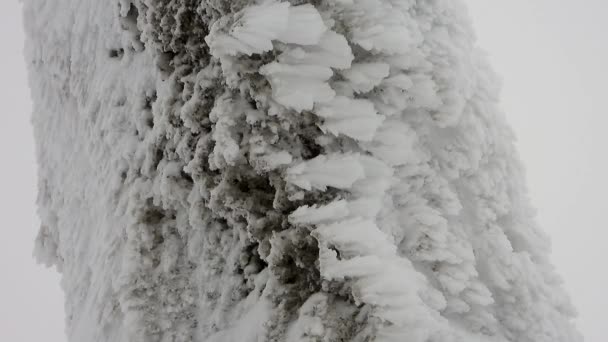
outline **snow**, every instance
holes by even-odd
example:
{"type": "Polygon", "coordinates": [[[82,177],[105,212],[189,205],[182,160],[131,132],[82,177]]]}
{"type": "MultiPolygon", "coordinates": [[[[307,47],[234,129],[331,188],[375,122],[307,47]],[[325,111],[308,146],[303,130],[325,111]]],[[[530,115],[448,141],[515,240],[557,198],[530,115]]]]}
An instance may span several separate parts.
{"type": "Polygon", "coordinates": [[[32,120],[37,141],[40,179],[38,204],[42,223],[35,252],[41,262],[58,266],[66,295],[66,332],[71,341],[435,341],[580,342],[571,320],[575,314],[548,259],[549,246],[530,209],[512,135],[499,109],[495,77],[476,48],[469,22],[459,1],[331,0],[298,5],[285,1],[122,1],[115,7],[92,0],[31,0],[26,3],[27,53],[35,108],[32,120]]]}
{"type": "Polygon", "coordinates": [[[285,30],[280,33],[278,40],[287,43],[302,45],[317,45],[326,31],[327,30],[319,13],[313,6],[309,4],[299,6],[294,6],[289,8],[288,19],[288,24],[285,30]]]}
{"type": "Polygon", "coordinates": [[[396,248],[387,238],[387,236],[380,231],[373,220],[366,220],[359,218],[355,218],[350,220],[340,221],[329,224],[319,225],[315,232],[320,240],[331,242],[332,245],[340,251],[341,258],[349,259],[357,256],[372,255],[376,255],[381,256],[394,253],[396,248]]]}
{"type": "Polygon", "coordinates": [[[343,200],[338,200],[324,206],[302,206],[289,215],[289,221],[294,224],[317,224],[329,221],[333,221],[347,217],[350,213],[347,201],[343,200]]]}
{"type": "Polygon", "coordinates": [[[372,103],[366,100],[360,99],[353,99],[343,96],[337,96],[329,102],[317,106],[316,114],[325,119],[321,127],[325,131],[331,132],[335,135],[341,134],[362,141],[369,141],[373,138],[378,127],[383,122],[383,117],[377,114],[372,103]]]}
{"type": "Polygon", "coordinates": [[[272,50],[274,39],[288,44],[307,45],[317,45],[327,29],[318,11],[311,5],[292,6],[287,2],[281,2],[273,0],[267,0],[258,5],[248,6],[243,10],[234,14],[233,23],[227,28],[221,27],[225,21],[218,21],[212,29],[213,34],[205,38],[207,42],[216,53],[234,56],[241,53],[248,55],[258,54],[272,50]]]}
{"type": "Polygon", "coordinates": [[[355,182],[365,177],[365,170],[359,155],[324,155],[315,158],[308,161],[297,164],[287,170],[286,175],[286,180],[291,183],[303,189],[308,190],[316,189],[325,190],[329,187],[341,189],[347,189],[353,186],[355,182]]]}
{"type": "Polygon", "coordinates": [[[260,73],[268,78],[273,90],[273,97],[279,104],[297,111],[307,110],[311,110],[316,102],[326,102],[332,99],[335,95],[335,91],[331,88],[327,82],[333,74],[330,68],[324,66],[310,65],[292,65],[273,62],[264,66],[260,69],[260,73]]]}
{"type": "Polygon", "coordinates": [[[343,71],[342,74],[350,83],[354,91],[359,93],[364,92],[368,92],[381,83],[380,82],[389,75],[389,65],[385,63],[380,63],[356,63],[352,65],[350,69],[343,71]]]}
{"type": "Polygon", "coordinates": [[[289,64],[294,64],[313,65],[330,67],[341,70],[349,68],[354,57],[347,41],[344,36],[332,31],[326,31],[320,40],[318,44],[310,46],[301,46],[286,50],[279,57],[279,61],[289,64]]]}
{"type": "Polygon", "coordinates": [[[266,1],[258,5],[249,6],[241,12],[235,14],[235,21],[228,29],[226,34],[222,34],[212,39],[207,39],[211,48],[230,55],[235,55],[239,53],[244,53],[248,55],[262,53],[273,49],[272,41],[278,38],[287,28],[289,12],[289,3],[273,1],[266,1]]]}
{"type": "Polygon", "coordinates": [[[379,159],[383,161],[388,165],[395,166],[402,165],[416,160],[415,156],[416,152],[414,148],[417,139],[412,129],[402,121],[393,119],[387,119],[377,128],[377,133],[371,143],[365,145],[366,150],[370,151],[379,159]]]}

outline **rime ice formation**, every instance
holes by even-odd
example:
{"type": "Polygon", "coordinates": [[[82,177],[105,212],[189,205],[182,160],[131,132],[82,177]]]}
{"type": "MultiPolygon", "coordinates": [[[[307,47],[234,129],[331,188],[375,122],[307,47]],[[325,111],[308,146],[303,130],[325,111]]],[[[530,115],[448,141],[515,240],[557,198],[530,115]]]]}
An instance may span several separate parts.
{"type": "Polygon", "coordinates": [[[222,342],[301,341],[456,342],[460,341],[575,342],[582,340],[570,322],[574,312],[548,259],[548,240],[534,223],[511,133],[497,106],[498,83],[474,45],[470,24],[460,0],[367,0],[171,0],[25,0],[27,52],[35,108],[33,118],[40,171],[39,210],[42,222],[35,252],[41,261],[58,267],[67,297],[67,333],[70,341],[193,341],[222,342]]]}

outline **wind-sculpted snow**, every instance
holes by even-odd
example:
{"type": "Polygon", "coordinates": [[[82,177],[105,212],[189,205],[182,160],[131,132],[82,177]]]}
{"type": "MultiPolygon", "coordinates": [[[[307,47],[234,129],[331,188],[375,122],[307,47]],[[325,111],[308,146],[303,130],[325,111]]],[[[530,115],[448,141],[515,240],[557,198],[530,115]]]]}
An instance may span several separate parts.
{"type": "Polygon", "coordinates": [[[460,1],[368,0],[281,1],[277,0],[118,0],[26,0],[27,56],[35,108],[33,118],[39,164],[39,212],[42,222],[35,253],[40,260],[59,269],[66,294],[67,332],[70,341],[206,341],[210,342],[313,341],[457,342],[462,341],[569,342],[581,341],[571,322],[574,312],[548,259],[548,240],[535,224],[510,131],[498,107],[498,81],[476,49],[469,21],[460,1]]]}

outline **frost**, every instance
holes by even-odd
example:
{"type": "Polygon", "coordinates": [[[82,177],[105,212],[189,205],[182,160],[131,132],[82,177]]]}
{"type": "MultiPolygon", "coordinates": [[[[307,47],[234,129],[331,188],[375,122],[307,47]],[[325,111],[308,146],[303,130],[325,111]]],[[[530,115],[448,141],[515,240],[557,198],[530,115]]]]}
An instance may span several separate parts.
{"type": "Polygon", "coordinates": [[[328,186],[343,189],[348,189],[357,181],[365,178],[365,170],[360,157],[356,155],[330,155],[328,156],[320,156],[316,158],[296,165],[287,170],[286,180],[306,190],[310,190],[314,188],[321,190],[326,190],[328,186]]]}
{"type": "Polygon", "coordinates": [[[498,107],[497,80],[475,46],[472,30],[460,1],[373,0],[321,0],[317,1],[239,0],[121,0],[114,4],[91,0],[25,1],[27,49],[34,110],[32,119],[39,163],[39,213],[42,223],[34,252],[42,263],[58,266],[66,295],[66,332],[70,341],[120,342],[159,341],[256,341],[566,342],[582,341],[571,321],[574,311],[549,261],[549,240],[537,226],[527,196],[511,133],[498,107]]]}
{"type": "Polygon", "coordinates": [[[396,249],[395,245],[388,240],[386,235],[381,232],[372,220],[365,220],[358,218],[348,220],[335,222],[330,224],[320,225],[315,231],[320,241],[329,241],[334,247],[340,249],[341,257],[348,259],[358,256],[373,255],[377,255],[381,256],[394,254],[396,249]]]}
{"type": "Polygon", "coordinates": [[[377,114],[372,103],[366,100],[358,99],[353,99],[342,96],[338,96],[329,102],[318,106],[316,112],[317,114],[325,119],[321,128],[336,135],[342,134],[361,141],[370,141],[374,136],[377,129],[383,121],[383,117],[377,114]]]}
{"type": "Polygon", "coordinates": [[[283,165],[287,165],[291,164],[292,160],[292,156],[288,152],[284,151],[280,151],[278,152],[272,152],[265,155],[259,158],[266,165],[261,168],[267,171],[273,170],[283,165]]]}
{"type": "Polygon", "coordinates": [[[318,44],[321,38],[327,29],[318,11],[311,4],[308,4],[289,8],[287,29],[281,32],[278,38],[281,42],[303,45],[314,45],[318,44]]]}
{"type": "Polygon", "coordinates": [[[314,207],[304,206],[300,207],[292,213],[289,217],[290,222],[296,224],[306,223],[307,224],[318,224],[323,222],[332,221],[347,217],[350,213],[347,202],[344,200],[339,200],[324,206],[312,206],[314,207]]]}
{"type": "Polygon", "coordinates": [[[289,3],[270,0],[258,5],[249,6],[241,12],[235,14],[235,21],[228,30],[227,34],[220,34],[212,39],[207,39],[208,44],[214,49],[222,54],[235,55],[239,53],[243,53],[249,55],[269,51],[273,49],[272,41],[278,38],[281,34],[287,30],[289,11],[289,3]]]}
{"type": "Polygon", "coordinates": [[[234,22],[226,29],[222,29],[222,21],[217,22],[213,34],[207,37],[206,41],[217,54],[234,56],[241,53],[246,55],[259,54],[273,49],[273,41],[277,40],[286,43],[305,45],[317,45],[327,29],[318,11],[311,5],[292,6],[287,2],[281,2],[273,0],[266,0],[260,4],[249,6],[234,15],[234,22]]]}
{"type": "Polygon", "coordinates": [[[349,80],[354,91],[359,92],[367,92],[371,90],[376,86],[380,84],[381,81],[389,75],[389,65],[384,63],[358,63],[352,65],[350,69],[346,70],[342,73],[347,80],[349,80]]]}
{"type": "Polygon", "coordinates": [[[299,111],[312,109],[315,103],[320,102],[326,102],[332,99],[336,92],[331,88],[327,82],[333,74],[330,68],[322,66],[310,65],[290,65],[273,62],[261,68],[260,73],[268,78],[272,87],[273,93],[273,98],[279,103],[287,107],[299,111]]]}
{"type": "Polygon", "coordinates": [[[304,46],[290,49],[286,51],[279,56],[279,60],[285,63],[291,64],[314,65],[324,66],[339,69],[345,69],[349,68],[354,57],[349,46],[347,41],[344,36],[332,31],[327,31],[322,37],[317,45],[309,46],[304,46]]]}
{"type": "Polygon", "coordinates": [[[322,103],[330,101],[336,94],[327,81],[333,76],[332,68],[345,68],[349,66],[353,57],[344,37],[328,30],[321,39],[318,45],[311,47],[299,47],[288,50],[279,56],[280,63],[273,62],[260,68],[260,73],[268,78],[272,88],[274,100],[286,107],[300,111],[313,109],[314,103],[322,103]]]}

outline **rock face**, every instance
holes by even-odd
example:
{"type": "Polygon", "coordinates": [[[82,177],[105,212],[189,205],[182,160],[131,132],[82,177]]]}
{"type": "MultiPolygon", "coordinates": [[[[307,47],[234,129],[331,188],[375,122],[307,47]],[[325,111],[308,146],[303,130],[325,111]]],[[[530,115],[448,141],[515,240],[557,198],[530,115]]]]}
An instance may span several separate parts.
{"type": "Polygon", "coordinates": [[[548,260],[548,240],[534,223],[512,137],[497,104],[498,82],[477,50],[465,8],[456,0],[114,0],[25,0],[27,51],[35,110],[33,116],[39,164],[39,212],[42,222],[35,252],[41,261],[58,267],[67,299],[67,333],[70,341],[204,341],[208,342],[317,341],[455,342],[462,341],[573,342],[582,340],[570,322],[574,312],[548,260]]]}

